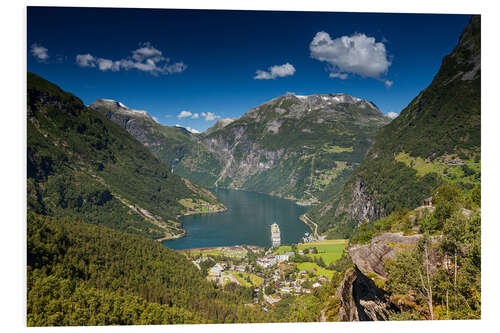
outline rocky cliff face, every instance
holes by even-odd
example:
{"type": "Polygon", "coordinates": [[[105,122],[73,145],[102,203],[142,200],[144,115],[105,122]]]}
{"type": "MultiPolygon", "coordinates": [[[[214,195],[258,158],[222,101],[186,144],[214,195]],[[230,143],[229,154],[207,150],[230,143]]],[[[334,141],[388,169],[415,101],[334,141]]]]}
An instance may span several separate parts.
{"type": "Polygon", "coordinates": [[[385,233],[374,237],[369,245],[358,245],[350,248],[348,252],[352,260],[361,272],[362,272],[366,275],[372,273],[377,274],[379,278],[386,279],[387,277],[387,272],[385,268],[385,263],[390,259],[394,259],[398,252],[414,247],[422,236],[421,234],[406,236],[405,237],[402,232],[399,233],[385,233]]]}
{"type": "Polygon", "coordinates": [[[190,155],[186,154],[173,171],[188,178],[204,175],[199,183],[206,185],[250,190],[313,203],[319,202],[321,194],[333,183],[342,183],[351,172],[362,160],[371,143],[372,138],[376,130],[390,121],[373,103],[351,96],[342,94],[300,96],[288,93],[252,109],[239,119],[215,126],[200,137],[198,151],[192,151],[190,155]]]}
{"type": "Polygon", "coordinates": [[[332,236],[348,236],[356,226],[366,220],[372,221],[390,213],[399,206],[412,209],[420,205],[440,183],[450,181],[461,183],[466,188],[478,183],[479,173],[473,182],[459,170],[442,168],[441,165],[451,165],[450,161],[458,161],[463,164],[480,166],[481,139],[480,134],[480,114],[481,104],[480,79],[481,75],[480,62],[480,16],[473,16],[461,35],[458,44],[452,52],[444,58],[440,69],[430,85],[425,89],[402,111],[398,117],[378,131],[373,144],[362,163],[346,182],[343,189],[308,212],[308,216],[321,226],[321,231],[331,230],[332,236]],[[456,174],[451,178],[449,171],[456,174]]]}
{"type": "Polygon", "coordinates": [[[340,307],[338,317],[338,321],[383,321],[388,320],[389,311],[398,311],[397,306],[390,301],[388,293],[377,287],[373,281],[362,273],[356,266],[348,270],[345,275],[343,280],[337,290],[336,295],[340,300],[340,307]]]}

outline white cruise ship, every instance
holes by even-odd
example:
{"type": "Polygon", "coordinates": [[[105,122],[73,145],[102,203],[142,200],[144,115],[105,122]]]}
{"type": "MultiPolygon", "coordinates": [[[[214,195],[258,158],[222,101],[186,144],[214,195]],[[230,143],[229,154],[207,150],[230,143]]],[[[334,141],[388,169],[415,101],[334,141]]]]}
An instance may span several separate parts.
{"type": "Polygon", "coordinates": [[[280,234],[280,230],[278,224],[274,223],[271,226],[271,234],[272,246],[275,247],[279,246],[281,241],[280,234]]]}

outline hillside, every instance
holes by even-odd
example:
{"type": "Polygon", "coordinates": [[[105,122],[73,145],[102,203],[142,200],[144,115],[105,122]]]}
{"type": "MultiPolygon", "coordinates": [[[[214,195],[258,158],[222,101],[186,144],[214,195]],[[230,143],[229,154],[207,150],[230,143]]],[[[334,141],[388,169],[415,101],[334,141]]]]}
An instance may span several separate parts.
{"type": "Polygon", "coordinates": [[[214,211],[224,208],[210,192],[171,173],[167,166],[158,161],[147,149],[124,130],[95,111],[85,107],[81,100],[69,93],[63,91],[55,85],[32,73],[28,73],[27,86],[27,176],[28,210],[52,216],[77,216],[89,223],[103,225],[119,230],[141,235],[154,239],[175,237],[183,233],[177,217],[193,209],[201,211],[203,207],[214,211]]]}
{"type": "Polygon", "coordinates": [[[146,111],[131,109],[120,102],[107,99],[98,99],[88,107],[97,111],[116,124],[124,128],[135,138],[144,145],[161,161],[170,166],[171,164],[176,162],[176,159],[181,159],[186,152],[193,148],[196,143],[194,135],[182,127],[164,126],[155,121],[146,111]]]}
{"type": "Polygon", "coordinates": [[[260,309],[247,307],[242,304],[251,302],[251,290],[234,284],[227,285],[223,292],[205,279],[197,268],[182,255],[152,240],[67,218],[62,219],[33,214],[28,212],[27,249],[27,326],[138,325],[155,324],[261,322],[273,320],[260,309]]]}
{"type": "Polygon", "coordinates": [[[288,94],[272,100],[251,110],[238,119],[219,119],[216,124],[200,135],[193,135],[182,129],[159,125],[144,111],[131,110],[119,102],[100,99],[89,106],[124,128],[153,152],[160,160],[171,165],[175,173],[196,183],[209,187],[214,186],[255,191],[303,201],[310,203],[316,203],[339,190],[347,178],[362,160],[377,129],[390,121],[373,103],[347,95],[322,95],[300,96],[288,94]]]}
{"type": "Polygon", "coordinates": [[[348,253],[358,272],[358,276],[363,275],[371,278],[376,286],[384,291],[399,310],[388,314],[388,318],[393,320],[452,319],[480,319],[481,312],[481,196],[478,188],[469,192],[460,189],[458,185],[443,184],[433,192],[433,204],[419,207],[414,210],[397,210],[388,216],[371,224],[364,224],[355,230],[348,253]]]}
{"type": "Polygon", "coordinates": [[[480,52],[480,16],[473,16],[470,22],[464,30],[455,49],[443,59],[441,67],[430,85],[425,89],[402,111],[398,117],[378,131],[373,144],[364,161],[348,180],[340,194],[332,197],[311,210],[307,215],[319,224],[322,232],[329,231],[332,237],[349,235],[354,227],[365,221],[371,221],[389,214],[399,207],[414,208],[422,204],[424,199],[429,197],[434,189],[441,183],[454,183],[467,190],[480,185],[481,141],[480,137],[481,105],[480,83],[481,79],[480,52]]]}
{"type": "Polygon", "coordinates": [[[292,94],[286,94],[252,109],[241,117],[220,128],[215,128],[198,138],[199,142],[197,149],[188,154],[174,167],[174,172],[206,186],[215,186],[249,190],[312,203],[316,203],[342,183],[359,164],[370,146],[376,130],[390,121],[373,103],[347,95],[321,95],[299,96],[292,94]]]}

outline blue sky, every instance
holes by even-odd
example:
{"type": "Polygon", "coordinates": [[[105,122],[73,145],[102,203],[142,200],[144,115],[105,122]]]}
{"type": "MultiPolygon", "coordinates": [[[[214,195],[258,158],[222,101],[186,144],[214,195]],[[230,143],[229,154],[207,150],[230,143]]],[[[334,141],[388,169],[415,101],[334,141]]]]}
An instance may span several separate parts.
{"type": "Polygon", "coordinates": [[[460,15],[294,12],[221,11],[78,8],[29,7],[27,19],[27,68],[78,96],[88,105],[100,97],[117,100],[134,109],[146,110],[164,125],[181,125],[202,131],[213,125],[218,117],[239,117],[253,107],[288,92],[304,95],[319,93],[345,93],[372,101],[385,113],[398,113],[423,89],[429,84],[439,68],[443,57],[453,49],[470,16],[460,15]]]}

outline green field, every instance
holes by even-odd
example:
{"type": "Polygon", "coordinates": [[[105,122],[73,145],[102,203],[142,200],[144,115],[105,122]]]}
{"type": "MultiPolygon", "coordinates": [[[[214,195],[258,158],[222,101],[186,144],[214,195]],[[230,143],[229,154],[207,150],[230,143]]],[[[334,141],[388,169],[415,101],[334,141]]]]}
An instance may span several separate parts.
{"type": "Polygon", "coordinates": [[[315,263],[309,262],[305,262],[303,263],[297,263],[297,268],[300,270],[305,270],[309,272],[311,272],[318,276],[324,276],[330,279],[332,279],[333,275],[337,272],[331,270],[327,270],[327,269],[321,267],[315,263]]]}
{"type": "MultiPolygon", "coordinates": [[[[326,265],[328,265],[333,262],[340,258],[347,244],[347,240],[343,239],[338,239],[334,240],[327,240],[319,241],[297,245],[298,250],[303,250],[310,247],[316,247],[318,251],[318,254],[307,254],[306,256],[313,258],[316,257],[322,257],[326,265]]],[[[292,251],[291,246],[284,245],[275,250],[275,254],[282,254],[286,252],[292,251]]]]}
{"type": "Polygon", "coordinates": [[[430,173],[435,173],[439,175],[448,182],[453,183],[461,182],[476,185],[480,184],[481,164],[471,160],[465,160],[466,165],[456,165],[440,163],[441,162],[427,160],[420,157],[415,158],[406,153],[401,152],[395,156],[395,160],[403,163],[407,166],[417,171],[417,176],[422,177],[430,173]]]}
{"type": "Polygon", "coordinates": [[[246,287],[250,287],[255,286],[253,287],[258,287],[263,284],[264,280],[264,279],[254,274],[242,272],[230,271],[230,272],[236,279],[240,284],[246,287]],[[250,283],[245,279],[249,276],[251,283],[250,283]]]}

